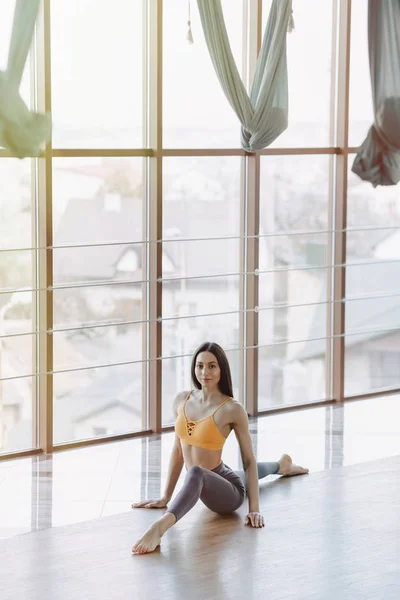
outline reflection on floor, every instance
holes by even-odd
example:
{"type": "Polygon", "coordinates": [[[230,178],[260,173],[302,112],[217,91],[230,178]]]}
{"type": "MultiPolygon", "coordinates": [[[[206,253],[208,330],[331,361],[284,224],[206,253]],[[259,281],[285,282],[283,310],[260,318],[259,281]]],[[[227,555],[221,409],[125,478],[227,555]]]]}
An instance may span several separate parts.
{"type": "MultiPolygon", "coordinates": [[[[157,497],[164,485],[173,433],[56,453],[51,458],[37,457],[0,462],[0,538],[8,538],[19,534],[52,527],[86,521],[129,511],[132,502],[143,498],[157,497]]],[[[309,468],[311,473],[365,462],[386,457],[400,455],[400,395],[394,395],[335,406],[310,409],[253,419],[250,424],[253,443],[258,460],[277,460],[283,452],[291,454],[295,461],[309,468]]],[[[239,453],[235,436],[231,435],[224,449],[224,461],[233,468],[239,468],[239,453]]]]}
{"type": "Polygon", "coordinates": [[[343,600],[399,600],[400,572],[398,566],[400,530],[399,500],[400,496],[400,456],[313,473],[309,476],[277,479],[263,484],[260,490],[260,509],[266,519],[266,528],[260,529],[244,528],[245,504],[231,515],[220,517],[199,503],[165,536],[156,552],[145,556],[131,556],[131,545],[155,518],[155,511],[138,510],[62,527],[54,527],[0,541],[0,575],[2,600],[67,600],[74,598],[89,600],[153,599],[174,600],[343,600]]]}

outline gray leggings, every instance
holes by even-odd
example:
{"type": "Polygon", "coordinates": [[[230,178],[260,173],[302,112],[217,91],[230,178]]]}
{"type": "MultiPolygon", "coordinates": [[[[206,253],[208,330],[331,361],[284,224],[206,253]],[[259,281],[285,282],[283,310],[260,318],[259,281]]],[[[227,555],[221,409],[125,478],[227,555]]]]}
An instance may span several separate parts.
{"type": "MultiPolygon", "coordinates": [[[[187,472],[183,486],[166,511],[175,515],[177,521],[181,519],[196,503],[199,499],[212,511],[222,515],[230,514],[239,508],[243,503],[246,493],[244,471],[236,472],[222,462],[217,468],[209,470],[199,466],[192,466],[187,472]]],[[[258,475],[259,479],[278,472],[280,467],[279,462],[257,463],[258,475]]]]}

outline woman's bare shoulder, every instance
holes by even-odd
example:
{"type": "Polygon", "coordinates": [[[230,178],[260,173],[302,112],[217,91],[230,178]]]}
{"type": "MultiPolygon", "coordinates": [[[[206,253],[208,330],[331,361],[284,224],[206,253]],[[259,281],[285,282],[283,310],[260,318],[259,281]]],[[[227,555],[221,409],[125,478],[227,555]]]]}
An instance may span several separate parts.
{"type": "Polygon", "coordinates": [[[228,414],[232,423],[239,419],[247,417],[247,414],[242,404],[231,397],[231,401],[227,402],[224,406],[227,416],[228,414]]]}
{"type": "Polygon", "coordinates": [[[226,401],[226,402],[223,408],[228,412],[232,413],[233,414],[237,414],[241,411],[244,410],[242,404],[233,398],[230,398],[230,401],[226,401]]]}
{"type": "Polygon", "coordinates": [[[179,411],[183,405],[185,401],[185,400],[190,393],[190,391],[183,391],[179,393],[178,393],[175,398],[173,404],[173,411],[175,416],[177,416],[179,411]]]}

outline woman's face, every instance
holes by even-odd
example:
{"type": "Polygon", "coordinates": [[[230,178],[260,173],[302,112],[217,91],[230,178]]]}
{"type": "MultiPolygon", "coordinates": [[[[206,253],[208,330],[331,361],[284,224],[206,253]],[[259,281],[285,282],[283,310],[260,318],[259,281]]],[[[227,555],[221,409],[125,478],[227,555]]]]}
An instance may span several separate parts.
{"type": "Polygon", "coordinates": [[[202,387],[213,388],[217,388],[221,377],[221,372],[216,356],[210,352],[202,352],[198,354],[195,367],[195,373],[198,380],[202,387]]]}

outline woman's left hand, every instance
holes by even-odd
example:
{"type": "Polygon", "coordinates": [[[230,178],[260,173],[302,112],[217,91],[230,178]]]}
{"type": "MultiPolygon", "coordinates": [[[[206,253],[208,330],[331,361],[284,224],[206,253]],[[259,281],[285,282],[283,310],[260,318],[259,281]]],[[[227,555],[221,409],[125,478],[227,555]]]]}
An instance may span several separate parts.
{"type": "Polygon", "coordinates": [[[246,516],[244,520],[245,525],[249,525],[254,528],[259,528],[264,527],[264,519],[262,515],[260,513],[256,512],[249,512],[246,516]]]}

